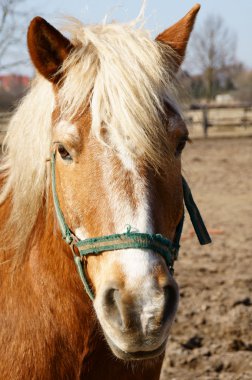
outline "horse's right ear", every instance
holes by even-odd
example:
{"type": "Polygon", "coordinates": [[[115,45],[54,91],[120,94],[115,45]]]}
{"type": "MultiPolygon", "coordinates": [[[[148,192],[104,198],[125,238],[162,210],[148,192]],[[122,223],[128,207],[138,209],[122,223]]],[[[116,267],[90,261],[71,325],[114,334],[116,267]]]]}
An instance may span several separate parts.
{"type": "Polygon", "coordinates": [[[27,35],[27,42],[30,56],[35,67],[45,78],[54,83],[57,83],[60,77],[57,73],[70,51],[73,47],[70,41],[65,37],[56,29],[47,22],[47,21],[40,17],[35,17],[30,24],[27,35]]]}
{"type": "Polygon", "coordinates": [[[195,6],[181,19],[176,23],[157,36],[156,41],[169,45],[173,49],[175,53],[174,60],[176,64],[176,68],[177,70],[183,61],[185,54],[186,49],[189,39],[191,33],[193,29],[194,23],[198,12],[200,8],[200,4],[195,4],[195,6]]]}

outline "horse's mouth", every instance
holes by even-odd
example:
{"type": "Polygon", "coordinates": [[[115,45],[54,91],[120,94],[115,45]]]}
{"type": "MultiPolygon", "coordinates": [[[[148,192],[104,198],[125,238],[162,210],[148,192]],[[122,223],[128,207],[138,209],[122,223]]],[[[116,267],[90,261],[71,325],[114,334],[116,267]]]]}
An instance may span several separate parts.
{"type": "Polygon", "coordinates": [[[117,346],[106,336],[107,341],[114,355],[120,359],[127,361],[134,360],[142,360],[155,358],[163,353],[166,347],[166,339],[157,349],[149,351],[143,351],[127,352],[122,350],[117,346]]]}

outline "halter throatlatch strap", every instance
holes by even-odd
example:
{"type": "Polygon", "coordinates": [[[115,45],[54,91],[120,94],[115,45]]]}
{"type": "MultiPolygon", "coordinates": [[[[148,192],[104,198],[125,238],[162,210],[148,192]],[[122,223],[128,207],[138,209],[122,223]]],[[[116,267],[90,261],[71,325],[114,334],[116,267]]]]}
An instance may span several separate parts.
{"type": "MultiPolygon", "coordinates": [[[[183,227],[184,217],[184,213],[176,229],[173,241],[166,238],[160,234],[152,234],[135,232],[128,228],[126,233],[109,235],[99,237],[80,240],[72,233],[66,222],[59,203],[56,188],[55,153],[53,153],[51,161],[52,179],[52,191],[55,210],[62,236],[65,241],[71,248],[76,266],[82,282],[89,297],[94,301],[94,294],[90,286],[85,273],[85,263],[83,258],[91,254],[97,255],[105,251],[111,251],[134,248],[141,249],[149,249],[161,255],[164,259],[172,275],[173,273],[173,265],[178,256],[179,248],[179,244],[183,227]],[[79,253],[76,254],[75,246],[79,253]]],[[[192,197],[191,191],[184,178],[182,177],[184,201],[189,214],[200,244],[207,244],[211,242],[210,238],[198,209],[192,197]]]]}

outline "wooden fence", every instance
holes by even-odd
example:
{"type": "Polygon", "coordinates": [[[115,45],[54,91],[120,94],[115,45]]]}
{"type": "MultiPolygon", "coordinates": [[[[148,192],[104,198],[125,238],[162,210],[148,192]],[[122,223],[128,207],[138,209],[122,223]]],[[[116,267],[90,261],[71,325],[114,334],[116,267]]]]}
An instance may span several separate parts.
{"type": "MultiPolygon", "coordinates": [[[[252,136],[252,104],[219,105],[213,104],[211,105],[193,105],[185,111],[184,115],[191,135],[193,137],[202,137],[213,136],[217,137],[226,136],[252,136]]],[[[8,127],[8,123],[11,116],[11,112],[0,112],[0,146],[2,143],[3,139],[8,127]]]]}
{"type": "Polygon", "coordinates": [[[192,136],[205,136],[203,137],[212,136],[245,135],[252,135],[252,104],[243,104],[220,105],[213,104],[211,105],[192,105],[185,113],[185,118],[189,129],[192,136]]]}

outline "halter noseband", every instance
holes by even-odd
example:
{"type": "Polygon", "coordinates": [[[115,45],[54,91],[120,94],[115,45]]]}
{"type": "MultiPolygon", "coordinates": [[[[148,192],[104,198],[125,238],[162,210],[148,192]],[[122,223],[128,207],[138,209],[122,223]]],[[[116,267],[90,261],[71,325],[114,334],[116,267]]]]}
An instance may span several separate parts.
{"type": "MultiPolygon", "coordinates": [[[[71,248],[76,266],[81,279],[87,293],[92,300],[94,300],[94,294],[87,279],[83,265],[83,258],[91,254],[97,255],[105,251],[117,250],[134,248],[143,249],[149,249],[161,255],[164,259],[172,275],[174,271],[173,268],[174,261],[178,258],[179,248],[179,244],[183,227],[184,219],[184,213],[177,227],[173,241],[170,240],[160,234],[155,234],[141,233],[133,231],[128,227],[126,233],[109,235],[82,240],[78,239],[70,229],[66,222],[59,203],[56,188],[56,183],[55,166],[56,154],[53,152],[51,162],[52,184],[52,191],[55,210],[60,229],[64,240],[71,248]]],[[[201,245],[212,243],[209,235],[199,211],[193,199],[189,186],[182,176],[184,203],[188,211],[196,234],[201,245]]]]}

